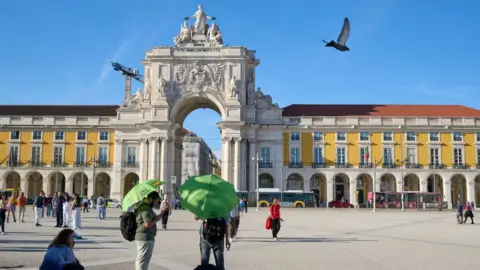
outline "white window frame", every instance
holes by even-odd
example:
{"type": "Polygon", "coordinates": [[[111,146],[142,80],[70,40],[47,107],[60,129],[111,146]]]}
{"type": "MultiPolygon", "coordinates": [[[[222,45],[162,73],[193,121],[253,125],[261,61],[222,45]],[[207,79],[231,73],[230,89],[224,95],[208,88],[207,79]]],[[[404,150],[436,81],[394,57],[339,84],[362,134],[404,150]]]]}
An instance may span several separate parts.
{"type": "Polygon", "coordinates": [[[431,143],[440,143],[441,141],[441,133],[439,132],[429,132],[428,135],[428,142],[431,143]],[[432,141],[431,138],[431,133],[437,133],[438,135],[438,140],[436,141],[432,141]]]}
{"type": "Polygon", "coordinates": [[[480,132],[476,132],[475,135],[475,141],[476,143],[480,143],[480,140],[478,140],[480,137],[480,132]]]}
{"type": "Polygon", "coordinates": [[[41,144],[32,144],[31,147],[30,158],[30,162],[32,162],[33,156],[33,148],[37,148],[37,146],[40,150],[39,151],[39,166],[42,162],[43,148],[41,144]]]}
{"type": "Polygon", "coordinates": [[[386,132],[382,132],[382,142],[390,143],[394,142],[395,137],[394,135],[395,133],[391,131],[384,131],[386,132]],[[391,133],[392,137],[391,138],[393,139],[389,140],[385,140],[385,134],[387,133],[391,133]]]}
{"type": "Polygon", "coordinates": [[[56,147],[63,149],[61,150],[62,156],[62,160],[60,162],[61,165],[65,163],[65,147],[62,145],[53,145],[52,152],[52,164],[56,165],[55,164],[55,148],[58,148],[56,147]]]}
{"type": "Polygon", "coordinates": [[[301,140],[301,132],[290,132],[289,137],[290,135],[290,142],[300,142],[301,140]],[[293,140],[292,137],[293,134],[298,134],[298,140],[293,140]]]}
{"type": "Polygon", "coordinates": [[[452,149],[452,166],[465,165],[466,165],[465,154],[465,148],[462,146],[453,146],[452,149]],[[455,164],[455,149],[460,149],[461,151],[462,164],[455,164]]]}
{"type": "MultiPolygon", "coordinates": [[[[97,161],[99,161],[100,154],[100,148],[107,148],[107,153],[105,166],[106,165],[109,163],[110,159],[109,155],[110,153],[110,147],[108,146],[103,145],[99,145],[97,150],[98,156],[96,157],[97,159],[97,161]]],[[[99,163],[101,162],[99,162],[97,162],[99,163]]]]}
{"type": "Polygon", "coordinates": [[[61,130],[56,130],[53,135],[54,135],[53,141],[54,140],[56,142],[63,142],[65,141],[66,133],[65,131],[61,130]],[[59,132],[63,133],[62,139],[57,139],[57,132],[59,132]]]}
{"type": "Polygon", "coordinates": [[[439,146],[430,146],[428,150],[429,158],[429,165],[443,166],[442,165],[442,154],[441,147],[439,146]],[[439,163],[438,165],[437,165],[433,163],[432,162],[431,153],[431,149],[438,149],[439,163]]]}
{"type": "Polygon", "coordinates": [[[476,147],[475,149],[476,149],[475,151],[477,152],[475,152],[476,164],[474,165],[478,165],[480,161],[479,157],[480,151],[480,147],[476,147]]]}
{"type": "Polygon", "coordinates": [[[325,140],[324,136],[325,136],[324,132],[314,131],[316,132],[313,132],[312,136],[312,140],[315,142],[324,142],[325,140]],[[315,138],[315,134],[321,134],[321,140],[316,140],[315,138]]]}
{"type": "Polygon", "coordinates": [[[43,131],[39,130],[33,130],[32,133],[32,139],[30,140],[35,141],[42,141],[43,139],[43,131]],[[40,132],[40,138],[35,138],[34,134],[37,132],[40,132]]]}
{"type": "Polygon", "coordinates": [[[341,143],[348,143],[348,132],[340,131],[338,132],[336,132],[335,137],[335,141],[341,143]],[[345,135],[345,140],[339,140],[338,137],[339,133],[344,133],[345,135]]]}
{"type": "Polygon", "coordinates": [[[416,146],[406,146],[405,151],[406,154],[405,157],[406,164],[418,164],[418,147],[416,146]],[[409,162],[408,157],[408,149],[413,149],[415,150],[414,161],[416,162],[409,162]]]}
{"type": "Polygon", "coordinates": [[[325,155],[325,150],[323,145],[314,145],[313,149],[312,150],[312,160],[314,164],[324,164],[325,162],[325,158],[324,153],[325,155]],[[320,162],[316,162],[315,158],[315,154],[316,150],[314,149],[321,149],[322,160],[320,162]]]}
{"type": "Polygon", "coordinates": [[[361,142],[370,142],[371,140],[371,132],[367,132],[363,131],[361,132],[359,132],[358,135],[358,141],[361,142]],[[362,136],[360,135],[363,133],[368,133],[368,140],[362,140],[362,136]]]}
{"type": "Polygon", "coordinates": [[[76,141],[85,142],[88,140],[88,132],[83,130],[79,130],[81,131],[77,131],[76,134],[76,141]],[[80,132],[84,132],[85,134],[85,139],[79,139],[79,134],[80,132]]]}
{"type": "Polygon", "coordinates": [[[452,143],[463,143],[464,141],[464,133],[462,132],[452,132],[451,135],[451,139],[452,143]],[[457,134],[455,133],[460,134],[460,136],[461,140],[459,141],[455,141],[455,137],[454,134],[457,134]]]}
{"type": "Polygon", "coordinates": [[[8,150],[8,162],[12,161],[11,160],[11,150],[12,152],[11,148],[16,147],[17,149],[17,156],[15,161],[17,165],[18,163],[19,165],[20,159],[20,153],[21,149],[20,144],[10,144],[8,150]]]}
{"type": "Polygon", "coordinates": [[[101,142],[109,142],[110,138],[110,132],[106,131],[102,131],[98,132],[98,141],[101,142]],[[107,133],[107,139],[105,140],[101,138],[101,134],[103,133],[107,133]]]}
{"type": "Polygon", "coordinates": [[[368,149],[368,153],[369,157],[366,163],[363,163],[364,164],[368,164],[373,163],[371,159],[372,158],[371,153],[372,150],[370,145],[358,145],[358,153],[359,167],[362,164],[362,156],[361,149],[366,148],[368,149]]]}
{"type": "Polygon", "coordinates": [[[88,147],[85,145],[76,145],[75,150],[75,163],[79,162],[78,161],[77,159],[78,155],[78,148],[83,148],[85,149],[84,156],[83,164],[86,165],[87,161],[87,155],[88,147]]]}
{"type": "Polygon", "coordinates": [[[270,146],[261,146],[260,149],[260,159],[261,157],[260,163],[270,163],[271,161],[272,154],[272,150],[270,146]],[[268,149],[268,160],[263,160],[263,149],[268,149]]]}
{"type": "Polygon", "coordinates": [[[414,143],[418,141],[418,133],[416,132],[409,131],[405,132],[405,142],[408,143],[414,143]],[[412,141],[408,140],[408,135],[409,133],[413,133],[415,136],[415,140],[412,141]]]}
{"type": "Polygon", "coordinates": [[[134,145],[127,145],[126,150],[126,163],[129,164],[130,164],[129,158],[130,156],[129,149],[134,148],[135,150],[134,149],[135,157],[135,162],[133,163],[138,163],[138,147],[134,145]]]}
{"type": "Polygon", "coordinates": [[[20,141],[21,139],[21,131],[19,130],[12,130],[10,131],[9,140],[12,141],[20,141]],[[18,138],[12,138],[12,132],[18,132],[18,138]]]}
{"type": "Polygon", "coordinates": [[[382,164],[395,165],[396,165],[395,154],[395,146],[393,145],[383,145],[382,148],[382,164]],[[391,156],[392,162],[390,163],[385,163],[384,154],[385,149],[391,149],[391,153],[392,157],[391,156]]]}
{"type": "Polygon", "coordinates": [[[339,164],[338,157],[338,149],[341,148],[345,149],[345,163],[341,165],[345,165],[349,164],[348,153],[348,147],[346,146],[336,146],[335,151],[335,161],[334,159],[335,164],[333,165],[335,165],[339,164]]]}
{"type": "Polygon", "coordinates": [[[290,163],[293,163],[298,164],[302,163],[302,150],[300,146],[290,146],[289,152],[290,156],[290,163]],[[298,149],[299,149],[298,152],[299,153],[298,156],[298,160],[297,162],[293,162],[292,159],[293,156],[292,151],[293,148],[298,149]]]}

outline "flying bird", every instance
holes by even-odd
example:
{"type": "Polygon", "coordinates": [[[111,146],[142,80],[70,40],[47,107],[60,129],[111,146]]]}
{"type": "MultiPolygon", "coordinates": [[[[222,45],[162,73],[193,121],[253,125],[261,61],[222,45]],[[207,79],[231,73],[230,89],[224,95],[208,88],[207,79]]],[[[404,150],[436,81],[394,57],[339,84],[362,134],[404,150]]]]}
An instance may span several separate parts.
{"type": "Polygon", "coordinates": [[[345,18],[341,33],[340,34],[338,38],[337,42],[333,41],[327,42],[325,40],[321,40],[326,43],[325,47],[333,47],[340,51],[350,51],[350,49],[345,45],[349,37],[350,31],[350,24],[348,18],[345,18]]]}

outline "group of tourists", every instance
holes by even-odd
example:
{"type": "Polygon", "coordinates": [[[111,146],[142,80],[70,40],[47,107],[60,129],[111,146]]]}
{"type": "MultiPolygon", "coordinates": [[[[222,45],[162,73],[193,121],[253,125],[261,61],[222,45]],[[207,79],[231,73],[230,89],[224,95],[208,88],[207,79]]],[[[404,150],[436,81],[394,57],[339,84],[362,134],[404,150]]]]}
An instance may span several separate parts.
{"type": "Polygon", "coordinates": [[[471,224],[474,224],[474,216],[473,212],[474,208],[474,203],[467,202],[465,209],[465,213],[463,212],[464,210],[463,204],[460,202],[458,202],[457,209],[457,220],[458,224],[464,224],[466,223],[468,218],[470,218],[471,222],[471,224]]]}

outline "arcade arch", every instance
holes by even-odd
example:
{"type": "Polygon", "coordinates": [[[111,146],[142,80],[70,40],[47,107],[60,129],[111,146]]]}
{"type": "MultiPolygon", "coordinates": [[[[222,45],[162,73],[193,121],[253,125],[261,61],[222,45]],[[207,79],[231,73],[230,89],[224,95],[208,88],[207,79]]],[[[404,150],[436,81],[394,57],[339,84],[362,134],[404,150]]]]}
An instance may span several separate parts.
{"type": "Polygon", "coordinates": [[[357,202],[358,204],[362,204],[368,201],[368,194],[369,192],[373,192],[373,179],[371,175],[367,173],[361,173],[357,178],[357,189],[358,193],[357,202]]]}
{"type": "Polygon", "coordinates": [[[65,175],[61,172],[57,171],[55,171],[51,173],[48,178],[49,184],[49,191],[52,192],[65,192],[66,190],[66,179],[65,175]]]}
{"type": "Polygon", "coordinates": [[[95,178],[95,182],[94,195],[97,196],[103,194],[104,198],[109,198],[110,196],[110,192],[111,178],[107,173],[103,172],[100,172],[95,178]]]}
{"type": "Polygon", "coordinates": [[[382,176],[380,180],[380,191],[383,192],[396,192],[397,188],[396,187],[396,177],[391,174],[387,173],[383,175],[382,176]]]}
{"type": "Polygon", "coordinates": [[[271,174],[267,173],[263,173],[259,175],[259,187],[262,188],[274,188],[274,178],[271,174]]]}
{"type": "Polygon", "coordinates": [[[343,173],[339,173],[334,176],[334,200],[339,201],[343,200],[342,199],[350,201],[350,194],[349,190],[350,186],[349,180],[350,181],[349,177],[345,174],[343,173]]]}
{"type": "Polygon", "coordinates": [[[436,173],[432,174],[427,178],[427,192],[438,192],[442,194],[443,194],[443,178],[438,174],[434,174],[436,173]]]}
{"type": "Polygon", "coordinates": [[[300,174],[296,173],[293,173],[289,175],[287,179],[287,190],[301,190],[303,191],[304,182],[303,178],[300,174]]]}
{"type": "MultiPolygon", "coordinates": [[[[29,199],[33,199],[37,196],[39,195],[40,191],[42,191],[43,187],[43,177],[39,172],[33,171],[35,172],[29,172],[26,176],[26,178],[28,182],[27,194],[24,195],[29,199]]],[[[44,191],[48,196],[48,191],[44,191]]]]}
{"type": "Polygon", "coordinates": [[[466,185],[467,185],[467,181],[464,175],[460,174],[456,174],[452,176],[451,181],[451,194],[452,202],[453,206],[457,206],[459,201],[460,202],[464,205],[466,205],[467,198],[466,195],[467,190],[466,185]]]}
{"type": "Polygon", "coordinates": [[[16,190],[20,189],[20,182],[21,178],[19,174],[18,173],[14,171],[9,171],[11,172],[6,173],[5,181],[6,183],[5,187],[10,189],[14,189],[16,190]]]}
{"type": "MultiPolygon", "coordinates": [[[[135,185],[139,183],[139,176],[135,173],[131,172],[125,176],[124,181],[123,196],[125,196],[133,187],[135,185]]],[[[98,195],[100,195],[99,193],[98,195]]]]}
{"type": "Polygon", "coordinates": [[[317,174],[312,175],[310,179],[310,190],[315,193],[314,194],[314,198],[317,206],[326,206],[327,194],[326,178],[324,174],[320,173],[315,173],[317,174]]]}
{"type": "Polygon", "coordinates": [[[408,174],[404,176],[404,181],[403,186],[404,184],[404,191],[420,191],[420,181],[419,177],[415,174],[411,173],[408,174]]]}
{"type": "Polygon", "coordinates": [[[474,180],[475,199],[475,201],[474,199],[475,205],[480,205],[480,175],[477,175],[474,180]]]}
{"type": "Polygon", "coordinates": [[[84,172],[78,172],[74,174],[72,178],[73,183],[73,187],[72,193],[81,194],[79,195],[88,194],[88,182],[89,180],[87,176],[84,172]],[[83,181],[83,185],[82,183],[83,181]]]}

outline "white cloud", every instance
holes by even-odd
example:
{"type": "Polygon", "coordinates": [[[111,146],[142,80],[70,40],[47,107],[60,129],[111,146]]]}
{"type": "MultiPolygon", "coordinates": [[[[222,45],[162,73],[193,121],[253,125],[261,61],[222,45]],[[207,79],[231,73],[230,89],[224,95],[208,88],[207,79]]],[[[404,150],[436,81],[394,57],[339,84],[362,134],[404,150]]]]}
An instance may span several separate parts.
{"type": "Polygon", "coordinates": [[[130,42],[125,41],[120,44],[120,45],[114,52],[111,58],[106,60],[98,77],[96,82],[98,86],[102,85],[105,80],[113,70],[113,69],[110,62],[112,61],[116,61],[118,59],[123,57],[127,51],[130,46],[130,42]]]}

